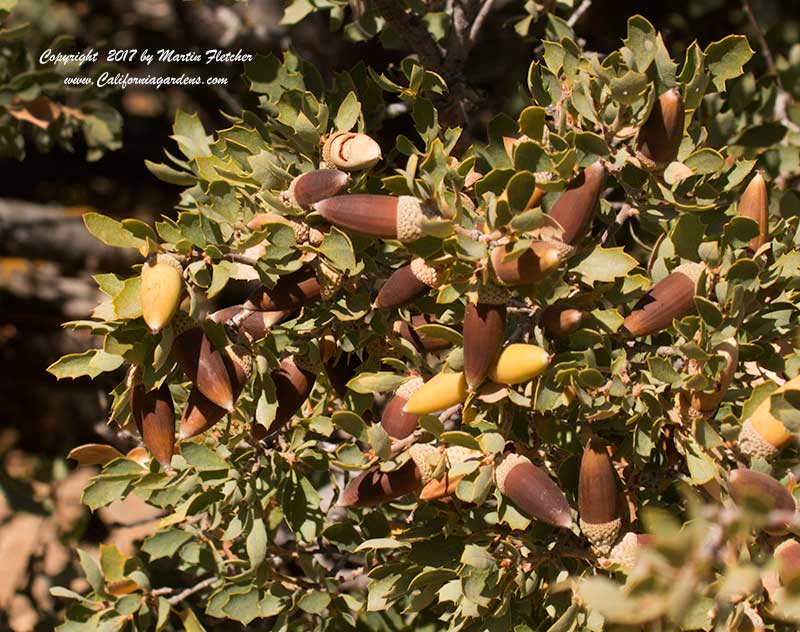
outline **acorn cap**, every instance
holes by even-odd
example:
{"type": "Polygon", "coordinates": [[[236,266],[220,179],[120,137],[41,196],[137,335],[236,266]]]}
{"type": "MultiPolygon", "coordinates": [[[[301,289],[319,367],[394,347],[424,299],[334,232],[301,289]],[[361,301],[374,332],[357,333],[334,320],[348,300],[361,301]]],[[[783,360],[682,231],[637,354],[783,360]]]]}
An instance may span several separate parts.
{"type": "Polygon", "coordinates": [[[140,299],[143,319],[153,333],[160,331],[171,319],[177,311],[183,289],[182,267],[177,258],[169,254],[160,254],[146,261],[142,267],[141,276],[140,299]]]}
{"type": "Polygon", "coordinates": [[[769,216],[767,187],[762,175],[759,171],[748,184],[739,201],[738,210],[739,215],[755,220],[759,226],[759,234],[750,241],[748,247],[752,251],[756,251],[769,240],[769,216]]]}
{"type": "Polygon", "coordinates": [[[637,534],[632,532],[628,532],[617,545],[613,547],[608,557],[608,561],[612,566],[616,566],[627,571],[632,569],[636,564],[643,548],[651,541],[651,536],[644,534],[637,534]]]}
{"type": "Polygon", "coordinates": [[[407,399],[411,397],[424,384],[424,380],[418,376],[413,376],[400,385],[395,392],[395,396],[407,399]]]}
{"type": "Polygon", "coordinates": [[[492,283],[482,283],[478,285],[477,292],[477,303],[500,305],[506,305],[511,297],[509,291],[504,288],[492,283]]]}
{"type": "Polygon", "coordinates": [[[490,256],[495,277],[501,285],[511,285],[528,284],[543,280],[558,268],[561,262],[560,246],[553,243],[536,241],[520,256],[512,260],[507,260],[506,255],[512,251],[512,245],[492,249],[490,256]]]}
{"type": "Polygon", "coordinates": [[[290,226],[293,230],[296,242],[300,244],[307,241],[309,234],[309,226],[303,222],[291,219],[274,212],[262,212],[255,215],[247,224],[247,228],[253,231],[259,230],[269,223],[279,223],[290,226]]]}
{"type": "Polygon", "coordinates": [[[136,384],[131,394],[131,412],[140,434],[145,445],[155,459],[163,465],[168,465],[174,453],[175,427],[175,416],[173,400],[168,386],[165,382],[157,389],[145,393],[143,384],[136,384]]]}
{"type": "Polygon", "coordinates": [[[338,131],[330,135],[323,144],[322,151],[324,166],[343,169],[350,171],[367,169],[375,165],[381,158],[381,149],[377,142],[366,134],[359,133],[338,131]]]}
{"type": "Polygon", "coordinates": [[[550,217],[556,220],[563,229],[562,240],[568,244],[576,244],[584,234],[590,225],[598,205],[605,178],[605,168],[599,160],[583,170],[573,179],[548,213],[550,217]]]}
{"type": "Polygon", "coordinates": [[[320,290],[320,298],[325,301],[331,300],[338,292],[342,286],[343,279],[342,275],[335,271],[319,258],[316,258],[312,264],[315,270],[320,290]]]}
{"type": "Polygon", "coordinates": [[[768,442],[753,426],[749,417],[743,424],[739,434],[737,444],[740,451],[752,458],[761,458],[768,460],[777,455],[780,449],[768,442]]]}
{"type": "Polygon", "coordinates": [[[551,357],[545,350],[538,346],[529,344],[516,343],[507,346],[500,353],[497,359],[488,371],[488,377],[494,382],[499,384],[512,385],[527,381],[541,374],[550,363],[551,357]]]}
{"type": "Polygon", "coordinates": [[[571,528],[572,522],[569,505],[563,493],[544,470],[532,464],[529,459],[517,454],[507,454],[495,471],[495,478],[498,489],[524,511],[537,519],[556,527],[571,528]]]}
{"type": "Polygon", "coordinates": [[[694,299],[698,280],[705,266],[699,263],[686,263],[677,267],[673,272],[650,288],[647,292],[636,304],[631,312],[625,319],[622,326],[623,336],[636,337],[657,333],[672,325],[673,320],[682,318],[696,311],[694,299]]]}
{"type": "Polygon", "coordinates": [[[312,205],[319,201],[344,193],[352,180],[348,173],[335,169],[322,169],[301,174],[293,179],[287,191],[281,195],[282,200],[289,205],[306,210],[311,210],[312,205]]]}
{"type": "Polygon", "coordinates": [[[338,505],[342,507],[363,507],[379,505],[417,491],[422,487],[421,473],[413,459],[409,460],[399,468],[390,472],[382,472],[379,464],[375,464],[352,480],[345,487],[339,500],[338,505]]]}
{"type": "Polygon", "coordinates": [[[581,530],[593,545],[603,552],[607,552],[617,539],[621,525],[621,518],[618,505],[618,486],[615,472],[604,443],[594,436],[587,444],[582,455],[579,479],[578,501],[581,530]]]}
{"type": "Polygon", "coordinates": [[[425,218],[421,201],[411,196],[393,196],[369,194],[348,194],[326,199],[314,204],[313,209],[319,213],[326,221],[339,228],[383,239],[396,239],[403,242],[411,242],[423,236],[422,228],[425,218]]]}
{"type": "Polygon", "coordinates": [[[429,292],[431,287],[416,275],[411,265],[405,265],[394,271],[380,289],[373,305],[374,309],[393,309],[410,303],[429,292]]]}
{"type": "Polygon", "coordinates": [[[321,295],[321,288],[314,267],[309,265],[305,265],[296,271],[280,277],[275,286],[271,289],[262,286],[255,289],[250,295],[244,305],[245,308],[254,311],[282,311],[291,312],[318,300],[321,295]]]}
{"type": "Polygon", "coordinates": [[[505,337],[506,315],[506,305],[495,303],[477,303],[467,302],[463,324],[463,353],[465,378],[470,389],[474,390],[485,380],[491,368],[498,358],[505,337]]]}
{"type": "Polygon", "coordinates": [[[654,170],[662,169],[676,157],[683,135],[685,119],[685,111],[683,101],[678,88],[673,88],[661,94],[655,102],[648,118],[642,126],[639,131],[636,143],[636,155],[645,169],[654,170]]]}
{"type": "Polygon", "coordinates": [[[443,273],[435,267],[428,264],[423,258],[416,257],[412,259],[409,267],[416,278],[431,288],[436,288],[442,283],[443,273]]]}
{"type": "Polygon", "coordinates": [[[441,458],[439,450],[430,444],[414,443],[408,450],[409,454],[419,471],[419,476],[423,486],[431,480],[441,458]]]}

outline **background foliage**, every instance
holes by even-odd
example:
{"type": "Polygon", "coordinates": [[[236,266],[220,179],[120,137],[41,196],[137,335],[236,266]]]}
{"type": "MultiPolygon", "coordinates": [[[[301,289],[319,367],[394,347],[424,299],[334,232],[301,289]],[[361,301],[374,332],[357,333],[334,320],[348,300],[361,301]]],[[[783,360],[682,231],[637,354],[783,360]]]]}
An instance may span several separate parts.
{"type": "MultiPolygon", "coordinates": [[[[57,377],[95,376],[108,388],[111,428],[125,428],[129,416],[123,364],[144,363],[146,385],[158,384],[174,371],[167,339],[150,336],[138,316],[138,254],[157,245],[185,256],[194,314],[242,301],[248,268],[237,255],[258,241],[270,245],[254,270],[265,285],[300,264],[292,230],[276,223],[253,235],[242,226],[264,206],[286,210],[278,197],[296,174],[318,168],[321,136],[335,130],[365,131],[380,141],[385,159],[353,183],[351,190],[413,195],[432,200],[443,216],[426,238],[403,247],[329,230],[316,252],[333,268],[361,282],[346,285],[333,301],[307,308],[256,345],[255,375],[231,418],[197,442],[184,442],[170,469],[126,457],[112,460],[87,484],[82,501],[94,511],[130,494],[156,508],[157,525],[137,549],[104,545],[95,556],[78,554],[88,585],[78,594],[53,582],[52,597],[73,601],[62,629],[229,629],[230,619],[253,629],[759,629],[761,619],[775,629],[794,629],[798,604],[792,591],[769,596],[761,586],[776,540],[752,535],[759,514],[732,511],[721,486],[741,456],[734,449],[739,425],[770,392],[770,383],[797,375],[795,298],[799,108],[797,24],[767,1],[753,6],[770,39],[770,56],[740,6],[695,2],[685,10],[629,17],[584,4],[498,2],[473,40],[455,36],[477,20],[477,3],[408,3],[435,45],[387,26],[380,2],[289,2],[280,27],[291,33],[293,49],[261,55],[244,67],[243,85],[222,96],[227,115],[197,109],[185,95],[155,109],[165,113],[188,103],[157,142],[168,150],[147,149],[148,172],[180,191],[175,208],[149,224],[90,212],[83,221],[98,241],[127,251],[113,272],[94,276],[104,297],[91,322],[73,313],[70,328],[92,344],[50,367],[57,377]],[[476,264],[486,260],[486,244],[466,233],[479,219],[521,235],[542,221],[540,211],[522,211],[535,184],[545,189],[547,210],[576,170],[601,159],[610,173],[590,238],[555,276],[516,295],[507,335],[540,344],[554,355],[546,374],[494,403],[470,402],[477,414],[468,424],[426,416],[419,440],[481,449],[488,458],[466,475],[452,504],[399,502],[369,510],[330,509],[348,475],[379,459],[391,466],[395,458],[386,434],[363,418],[375,392],[390,394],[410,367],[428,377],[443,363],[457,369],[464,296],[476,264]],[[548,469],[575,508],[581,449],[590,431],[610,441],[631,510],[629,530],[654,534],[645,562],[633,574],[607,571],[579,535],[531,522],[494,488],[491,463],[509,441],[548,469]],[[456,346],[439,356],[425,356],[389,333],[396,314],[369,313],[374,283],[408,258],[408,252],[453,266],[449,282],[417,305],[447,327],[456,346]],[[321,377],[302,415],[267,442],[252,439],[251,422],[269,427],[277,406],[269,372],[288,349],[317,359],[321,333],[333,331],[342,350],[365,361],[342,401],[321,377]],[[626,313],[650,284],[687,260],[709,264],[696,312],[649,341],[623,342],[616,334],[626,313]],[[633,140],[659,92],[678,85],[691,120],[675,161],[661,177],[638,168],[633,140]],[[687,420],[675,406],[675,395],[698,385],[688,362],[708,360],[715,345],[734,334],[740,342],[740,369],[725,401],[713,418],[687,420]],[[754,169],[763,169],[770,184],[771,246],[760,258],[745,250],[755,223],[736,217],[735,204],[754,169]],[[589,313],[578,332],[565,341],[548,340],[539,324],[539,311],[560,299],[589,313]],[[528,136],[509,158],[502,136],[528,136]],[[500,52],[518,63],[499,68],[500,52]],[[471,171],[484,177],[467,187],[471,171]]],[[[66,27],[49,19],[5,39],[3,141],[21,159],[23,148],[78,146],[90,160],[118,147],[120,95],[65,93],[57,77],[33,72],[31,51],[66,27]],[[47,103],[54,120],[26,117],[34,104],[47,103]]],[[[16,514],[48,515],[55,505],[41,498],[35,508],[19,506],[25,472],[4,473],[3,490],[16,514]]],[[[750,464],[791,484],[798,454],[792,446],[776,462],[750,464]]],[[[44,461],[36,477],[54,486],[66,475],[62,461],[44,461]]],[[[136,440],[124,431],[110,440],[126,453],[136,440]]],[[[8,28],[37,13],[25,6],[10,15],[8,28]]],[[[176,382],[171,390],[179,409],[188,390],[176,382]]],[[[256,40],[244,21],[234,41],[256,40]]],[[[720,363],[706,362],[708,383],[719,375],[720,363]]]]}

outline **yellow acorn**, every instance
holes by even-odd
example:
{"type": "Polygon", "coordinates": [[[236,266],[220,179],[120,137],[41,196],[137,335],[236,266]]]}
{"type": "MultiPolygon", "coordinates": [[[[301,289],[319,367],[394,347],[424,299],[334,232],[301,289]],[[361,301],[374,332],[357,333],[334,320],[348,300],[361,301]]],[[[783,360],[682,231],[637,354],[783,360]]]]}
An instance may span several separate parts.
{"type": "Polygon", "coordinates": [[[403,412],[420,415],[441,411],[463,402],[468,394],[466,381],[463,372],[447,373],[443,372],[433,377],[413,393],[403,408],[403,412]]]}
{"type": "Polygon", "coordinates": [[[160,254],[144,263],[141,273],[141,281],[140,298],[143,318],[150,329],[155,333],[161,330],[171,319],[178,308],[183,287],[182,268],[179,262],[174,256],[167,254],[160,254]]]}
{"type": "Polygon", "coordinates": [[[521,383],[529,380],[541,374],[550,362],[550,356],[545,350],[535,345],[525,344],[512,344],[503,349],[495,363],[489,371],[489,378],[496,383],[510,385],[521,383]]]}
{"type": "MultiPolygon", "coordinates": [[[[739,435],[738,444],[740,451],[754,457],[768,458],[774,456],[793,436],[786,426],[770,412],[770,397],[766,397],[752,415],[744,423],[739,435]]],[[[787,382],[774,392],[781,393],[790,390],[800,390],[800,375],[787,382]]]]}

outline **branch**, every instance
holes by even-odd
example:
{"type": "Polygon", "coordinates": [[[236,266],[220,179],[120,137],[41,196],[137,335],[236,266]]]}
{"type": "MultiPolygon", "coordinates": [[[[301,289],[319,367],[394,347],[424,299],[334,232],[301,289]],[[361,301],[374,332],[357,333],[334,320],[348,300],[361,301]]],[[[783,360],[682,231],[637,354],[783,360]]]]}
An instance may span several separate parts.
{"type": "Polygon", "coordinates": [[[590,8],[592,4],[592,0],[584,0],[575,10],[567,21],[568,26],[573,27],[586,11],[590,8]]]}
{"type": "MultiPolygon", "coordinates": [[[[168,602],[170,606],[174,606],[178,604],[195,593],[199,592],[220,580],[216,576],[212,576],[203,580],[196,584],[169,598],[168,602]]],[[[169,587],[163,587],[151,591],[150,596],[159,596],[168,595],[174,593],[177,589],[169,587]]]]}
{"type": "Polygon", "coordinates": [[[473,22],[469,34],[469,45],[471,49],[475,44],[485,21],[492,9],[493,8],[494,0],[485,0],[473,22]]]}

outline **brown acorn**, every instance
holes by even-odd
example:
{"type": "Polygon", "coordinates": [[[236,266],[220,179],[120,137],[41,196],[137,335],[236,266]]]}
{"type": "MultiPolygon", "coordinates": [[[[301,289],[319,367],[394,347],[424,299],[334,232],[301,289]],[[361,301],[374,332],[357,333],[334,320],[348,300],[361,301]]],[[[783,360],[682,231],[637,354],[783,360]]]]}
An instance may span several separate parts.
{"type": "Polygon", "coordinates": [[[237,305],[219,310],[209,315],[210,319],[216,322],[233,326],[237,330],[246,334],[254,341],[264,338],[273,326],[290,315],[290,312],[280,311],[255,311],[245,310],[244,305],[237,305]]]}
{"type": "Polygon", "coordinates": [[[414,328],[436,323],[430,316],[422,314],[417,314],[412,316],[410,326],[408,322],[404,321],[395,321],[393,324],[393,331],[413,344],[418,351],[423,352],[432,352],[450,348],[453,344],[448,340],[420,333],[414,328]]]}
{"type": "Polygon", "coordinates": [[[358,367],[364,362],[354,353],[342,353],[338,359],[334,362],[332,361],[324,362],[323,366],[326,374],[337,395],[342,399],[348,390],[347,384],[356,374],[358,367]]]}
{"type": "Polygon", "coordinates": [[[339,228],[374,237],[385,239],[396,239],[402,242],[411,242],[423,236],[422,228],[425,218],[421,201],[414,197],[408,196],[393,197],[384,195],[364,194],[348,194],[326,199],[313,205],[313,209],[331,224],[339,228]]]}
{"type": "Polygon", "coordinates": [[[526,457],[516,454],[508,454],[495,470],[495,478],[498,489],[524,511],[537,519],[556,527],[571,528],[572,519],[568,502],[563,493],[544,470],[534,465],[526,457]]]}
{"type": "Polygon", "coordinates": [[[398,469],[388,472],[381,472],[379,464],[374,465],[350,481],[346,486],[339,500],[339,507],[365,507],[378,505],[418,491],[430,480],[433,470],[430,461],[438,455],[437,449],[428,444],[415,444],[408,449],[411,458],[398,469]]]}
{"type": "Polygon", "coordinates": [[[658,170],[662,169],[675,159],[683,136],[685,120],[685,112],[683,100],[677,88],[673,88],[661,94],[655,102],[648,118],[639,131],[636,143],[636,156],[646,170],[658,170]]]}
{"type": "Polygon", "coordinates": [[[143,383],[135,384],[131,393],[130,408],[134,420],[145,445],[155,459],[163,465],[168,465],[174,453],[175,429],[175,417],[173,400],[168,386],[165,382],[157,389],[146,392],[143,383]]]}
{"type": "Polygon", "coordinates": [[[403,408],[410,397],[425,383],[421,377],[413,377],[400,386],[384,408],[381,418],[381,425],[390,437],[397,439],[403,439],[409,436],[416,430],[419,420],[419,415],[404,412],[403,408]]]}
{"type": "MultiPolygon", "coordinates": [[[[748,502],[758,505],[768,512],[776,510],[788,512],[796,512],[795,500],[789,491],[780,483],[772,477],[766,474],[745,468],[739,468],[728,474],[728,489],[735,503],[740,504],[748,502]]],[[[767,533],[779,535],[786,532],[786,523],[770,525],[764,529],[767,533]]]]}
{"type": "Polygon", "coordinates": [[[562,237],[563,241],[572,245],[576,245],[590,225],[598,205],[605,178],[605,169],[601,161],[597,161],[583,170],[578,176],[574,178],[547,214],[557,221],[564,230],[562,237]]]}
{"type": "Polygon", "coordinates": [[[271,373],[277,395],[278,407],[275,418],[269,429],[270,432],[280,429],[292,418],[308,397],[313,389],[317,374],[299,358],[292,356],[286,358],[281,361],[278,368],[274,369],[271,373]]]}
{"type": "Polygon", "coordinates": [[[542,324],[547,334],[552,338],[562,338],[572,333],[579,328],[584,316],[583,312],[577,309],[565,306],[555,304],[544,309],[542,315],[542,324]]]}
{"type": "Polygon", "coordinates": [[[534,283],[542,280],[551,274],[560,265],[562,258],[557,245],[550,242],[533,242],[530,247],[522,255],[511,260],[506,260],[506,255],[512,251],[512,245],[494,248],[491,253],[492,268],[499,283],[503,285],[514,285],[534,283]]]}
{"type": "Polygon", "coordinates": [[[288,205],[298,207],[304,210],[310,210],[312,205],[319,201],[339,195],[345,191],[351,182],[351,177],[345,172],[335,169],[322,169],[301,174],[293,179],[287,191],[281,194],[281,199],[288,205]]]}
{"type": "Polygon", "coordinates": [[[686,263],[677,267],[673,272],[653,286],[647,292],[636,304],[631,312],[623,321],[622,333],[628,337],[638,337],[656,333],[672,325],[673,320],[682,318],[696,311],[694,300],[696,284],[704,268],[703,264],[695,263],[686,263]]]}
{"type": "Polygon", "coordinates": [[[506,304],[509,298],[507,291],[494,285],[481,285],[478,290],[477,302],[467,301],[463,327],[463,346],[464,372],[467,383],[471,390],[476,389],[487,377],[489,370],[497,359],[505,337],[506,315],[506,304]]]}
{"type": "Polygon", "coordinates": [[[382,286],[373,305],[377,309],[392,309],[406,305],[414,301],[440,285],[442,280],[442,273],[434,267],[427,264],[423,258],[415,257],[410,264],[395,270],[382,286]]]}
{"type": "MultiPolygon", "coordinates": [[[[269,223],[280,223],[291,227],[295,235],[295,240],[299,245],[308,241],[310,232],[309,226],[303,222],[288,218],[273,212],[263,212],[255,215],[247,224],[248,229],[252,231],[257,231],[261,229],[269,223]]],[[[260,258],[266,250],[266,246],[263,243],[253,247],[255,250],[248,249],[249,256],[258,255],[254,258],[260,258]]]]}
{"type": "Polygon", "coordinates": [[[800,587],[800,547],[800,543],[795,539],[788,539],[776,547],[774,551],[774,556],[777,562],[777,570],[781,583],[785,587],[789,587],[796,593],[800,587]]]}
{"type": "MultiPolygon", "coordinates": [[[[185,411],[180,424],[180,439],[187,439],[201,434],[217,423],[227,411],[211,401],[200,392],[196,387],[190,391],[185,411]]],[[[252,371],[252,357],[246,347],[237,344],[225,348],[223,356],[227,373],[233,389],[234,402],[239,397],[252,371]]]]}
{"type": "Polygon", "coordinates": [[[321,295],[320,283],[313,266],[305,265],[298,270],[287,275],[281,276],[275,286],[271,289],[262,286],[253,291],[244,304],[245,308],[254,311],[279,311],[292,312],[319,299],[321,295]]]}
{"type": "Polygon", "coordinates": [[[229,411],[233,410],[235,398],[223,355],[214,348],[198,323],[190,318],[185,312],[178,312],[173,319],[174,340],[172,346],[172,351],[179,366],[188,378],[205,397],[215,404],[229,411]]]}
{"type": "Polygon", "coordinates": [[[742,195],[738,205],[738,211],[739,215],[750,218],[756,221],[759,227],[759,234],[750,241],[748,246],[751,251],[755,252],[769,240],[769,216],[767,187],[762,175],[759,171],[751,180],[742,195]]]}
{"type": "Polygon", "coordinates": [[[322,151],[324,165],[331,168],[337,168],[351,171],[367,169],[375,165],[381,158],[381,149],[377,142],[366,134],[360,133],[338,131],[327,137],[323,144],[322,151]]]}
{"type": "Polygon", "coordinates": [[[582,531],[593,545],[603,552],[608,552],[618,537],[621,526],[621,519],[618,503],[618,488],[615,472],[604,443],[594,436],[587,444],[584,450],[581,462],[579,480],[578,502],[580,518],[579,523],[582,531]]]}

